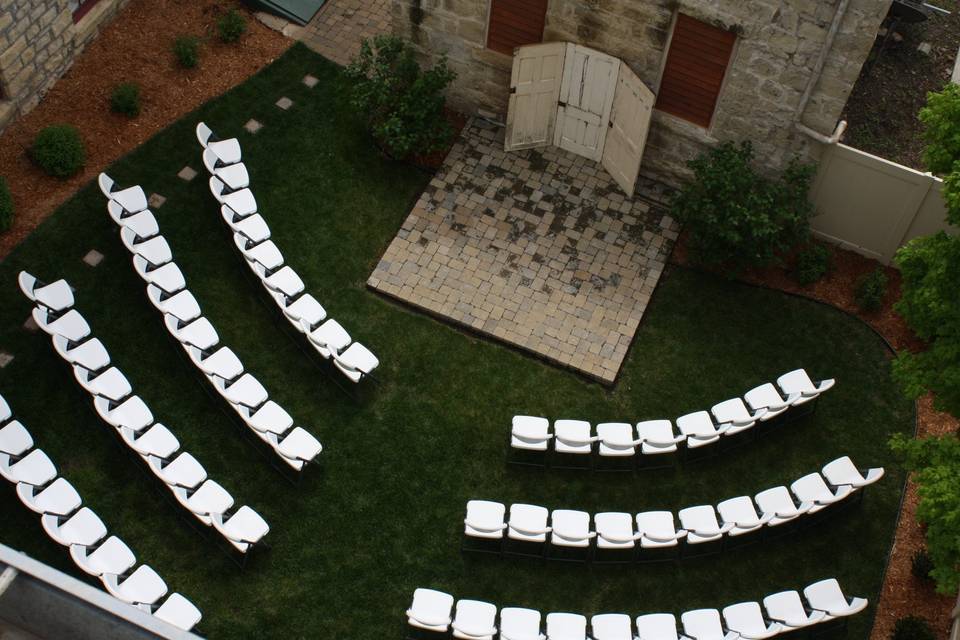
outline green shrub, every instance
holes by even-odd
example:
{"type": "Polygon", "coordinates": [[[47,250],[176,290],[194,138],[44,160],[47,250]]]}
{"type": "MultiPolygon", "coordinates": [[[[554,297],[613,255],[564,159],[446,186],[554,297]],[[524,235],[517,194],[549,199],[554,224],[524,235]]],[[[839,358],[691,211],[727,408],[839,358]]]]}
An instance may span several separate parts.
{"type": "Polygon", "coordinates": [[[831,252],[827,247],[821,244],[811,244],[797,254],[794,276],[799,284],[805,286],[818,281],[827,274],[831,266],[831,252]]]}
{"type": "Polygon", "coordinates": [[[403,39],[393,36],[377,36],[372,43],[364,40],[359,54],[346,69],[346,75],[352,82],[352,103],[359,112],[365,114],[369,128],[375,140],[388,155],[398,159],[405,159],[415,154],[425,155],[443,148],[450,142],[453,132],[444,114],[445,100],[444,91],[457,75],[447,67],[445,57],[430,69],[422,70],[415,60],[413,51],[403,39]]]}
{"type": "Polygon", "coordinates": [[[235,9],[232,9],[217,20],[217,29],[220,40],[225,43],[233,43],[240,39],[247,29],[247,22],[243,15],[235,9]]]}
{"type": "Polygon", "coordinates": [[[173,51],[179,65],[184,68],[193,68],[197,66],[199,62],[199,49],[200,43],[198,37],[187,35],[181,35],[174,40],[173,51]]]}
{"type": "Polygon", "coordinates": [[[5,179],[0,175],[0,234],[6,231],[12,226],[14,214],[14,210],[12,197],[5,179]]]}
{"type": "Polygon", "coordinates": [[[34,162],[49,175],[61,178],[68,178],[81,170],[85,162],[85,149],[79,133],[75,127],[65,124],[49,126],[40,131],[34,140],[30,151],[30,155],[34,162]]]}
{"type": "Polygon", "coordinates": [[[935,635],[930,627],[929,623],[924,619],[916,616],[908,616],[897,620],[894,631],[892,635],[892,640],[936,640],[935,635]]]}
{"type": "Polygon", "coordinates": [[[928,552],[924,549],[920,549],[913,554],[911,566],[913,575],[918,578],[925,581],[932,581],[931,574],[934,568],[933,562],[928,552]]]}
{"type": "Polygon", "coordinates": [[[737,144],[726,142],[702,154],[688,164],[695,174],[694,179],[680,188],[672,202],[672,214],[688,229],[692,256],[697,262],[724,268],[734,273],[746,267],[763,266],[777,261],[780,254],[806,240],[809,235],[809,219],[814,209],[806,196],[816,168],[793,159],[780,177],[772,180],[761,176],[752,165],[754,153],[750,141],[737,144]]]}
{"type": "Polygon", "coordinates": [[[140,103],[140,88],[138,84],[131,82],[125,82],[117,85],[113,90],[110,101],[112,111],[132,118],[138,116],[141,110],[140,103]]]}
{"type": "Polygon", "coordinates": [[[858,282],[855,293],[855,300],[859,308],[864,312],[873,313],[881,309],[886,293],[888,281],[886,273],[882,267],[877,267],[874,271],[864,277],[858,282]]]}

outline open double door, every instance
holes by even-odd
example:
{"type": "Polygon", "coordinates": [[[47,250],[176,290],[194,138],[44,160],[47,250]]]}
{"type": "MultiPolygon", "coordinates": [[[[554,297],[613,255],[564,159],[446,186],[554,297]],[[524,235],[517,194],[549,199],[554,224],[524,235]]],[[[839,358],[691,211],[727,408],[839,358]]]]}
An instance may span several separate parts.
{"type": "Polygon", "coordinates": [[[556,42],[519,47],[514,54],[505,142],[505,149],[509,151],[554,145],[601,163],[629,197],[633,194],[647,137],[655,97],[628,66],[618,59],[598,51],[570,43],[556,42]]]}

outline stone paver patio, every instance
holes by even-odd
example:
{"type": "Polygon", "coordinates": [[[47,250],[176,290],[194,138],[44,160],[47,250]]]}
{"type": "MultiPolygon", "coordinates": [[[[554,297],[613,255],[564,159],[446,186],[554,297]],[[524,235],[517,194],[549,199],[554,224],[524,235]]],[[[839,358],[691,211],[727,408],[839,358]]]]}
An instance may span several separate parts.
{"type": "Polygon", "coordinates": [[[503,151],[503,130],[477,118],[469,122],[441,168],[420,198],[368,280],[369,287],[481,333],[497,338],[610,384],[615,380],[678,233],[678,225],[661,209],[636,199],[628,201],[599,164],[555,148],[507,153],[503,151]]]}
{"type": "Polygon", "coordinates": [[[296,31],[296,38],[318,53],[337,64],[345,65],[359,53],[361,41],[390,31],[390,0],[329,0],[305,27],[296,31]]]}

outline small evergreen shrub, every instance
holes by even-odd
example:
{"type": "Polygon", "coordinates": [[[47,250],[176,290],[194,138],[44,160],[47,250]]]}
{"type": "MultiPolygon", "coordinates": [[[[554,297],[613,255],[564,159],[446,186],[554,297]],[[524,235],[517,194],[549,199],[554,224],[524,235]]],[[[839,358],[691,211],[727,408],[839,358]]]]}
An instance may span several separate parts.
{"type": "Polygon", "coordinates": [[[187,35],[181,35],[174,40],[173,51],[179,65],[183,68],[193,68],[197,66],[199,62],[199,47],[200,43],[198,37],[187,35]]]}
{"type": "Polygon", "coordinates": [[[812,244],[797,254],[794,276],[797,282],[803,286],[809,285],[822,279],[828,272],[831,266],[831,254],[828,248],[821,244],[812,244]]]}
{"type": "Polygon", "coordinates": [[[892,640],[937,640],[929,624],[925,619],[915,616],[908,616],[897,620],[894,631],[892,635],[892,640]]]}
{"type": "Polygon", "coordinates": [[[85,148],[79,133],[75,127],[65,124],[49,126],[40,131],[34,140],[30,151],[30,155],[34,162],[49,175],[60,178],[68,178],[81,170],[85,162],[85,148]]]}
{"type": "Polygon", "coordinates": [[[117,85],[113,90],[110,101],[112,111],[132,118],[138,116],[141,110],[140,103],[140,88],[138,84],[131,82],[125,82],[117,85]]]}
{"type": "Polygon", "coordinates": [[[457,75],[448,68],[445,57],[431,68],[423,70],[416,61],[411,47],[402,39],[395,36],[383,35],[363,42],[360,53],[346,69],[346,76],[351,81],[352,103],[359,113],[365,115],[369,129],[377,143],[386,154],[397,159],[405,159],[416,154],[425,155],[444,148],[452,138],[453,131],[444,114],[446,88],[457,75]]]}
{"type": "Polygon", "coordinates": [[[217,20],[217,29],[220,40],[225,43],[232,43],[238,41],[247,30],[247,22],[243,15],[235,9],[231,9],[217,20]]]}
{"type": "Polygon", "coordinates": [[[7,231],[12,225],[14,214],[14,210],[12,197],[5,179],[0,175],[0,233],[7,231]]]}
{"type": "Polygon", "coordinates": [[[879,267],[860,280],[855,291],[855,299],[858,306],[861,310],[870,313],[878,312],[882,306],[883,301],[886,294],[888,279],[886,274],[882,267],[879,267]]]}
{"type": "Polygon", "coordinates": [[[929,554],[926,549],[920,549],[912,556],[912,572],[915,577],[925,581],[932,581],[931,573],[934,569],[934,564],[929,554]]]}

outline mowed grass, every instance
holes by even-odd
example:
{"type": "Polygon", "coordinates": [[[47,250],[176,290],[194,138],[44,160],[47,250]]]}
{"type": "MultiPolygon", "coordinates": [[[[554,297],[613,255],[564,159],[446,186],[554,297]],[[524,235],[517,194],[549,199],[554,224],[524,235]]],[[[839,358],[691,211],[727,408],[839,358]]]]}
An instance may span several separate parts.
{"type": "MultiPolygon", "coordinates": [[[[156,215],[194,294],[221,336],[280,404],[326,444],[321,463],[296,488],[283,480],[233,424],[164,331],[94,184],[80,191],[0,265],[0,349],[14,353],[15,361],[0,372],[0,392],[92,509],[176,590],[193,600],[205,614],[198,631],[213,638],[395,638],[401,636],[405,609],[416,586],[428,586],[466,597],[551,611],[642,613],[722,606],[835,575],[849,592],[876,600],[896,518],[904,475],[885,447],[889,435],[913,429],[913,407],[889,380],[889,352],[865,324],[825,306],[679,269],[667,272],[646,314],[615,390],[610,390],[495,343],[457,330],[370,293],[363,283],[430,176],[381,157],[364,133],[337,68],[298,45],[262,73],[166,130],[109,169],[121,186],[137,183],[168,198],[156,215]],[[862,466],[884,465],[888,473],[859,506],[801,534],[706,559],[661,565],[609,568],[461,557],[458,548],[465,503],[473,497],[590,510],[679,509],[785,484],[845,453],[862,466]],[[517,412],[603,421],[673,417],[713,405],[796,367],[839,380],[812,418],[710,463],[633,475],[548,472],[507,468],[504,463],[509,420],[517,412]],[[192,528],[100,419],[45,335],[21,328],[31,308],[15,286],[20,268],[50,281],[64,276],[76,288],[77,306],[155,415],[237,500],[256,509],[270,522],[269,550],[259,550],[243,571],[192,528]],[[349,399],[284,334],[236,255],[203,175],[188,184],[175,177],[185,164],[203,170],[193,128],[202,118],[223,136],[239,136],[260,207],[280,248],[327,310],[380,356],[382,364],[361,403],[349,399]],[[80,260],[93,247],[107,256],[94,270],[80,260]],[[251,116],[266,125],[255,137],[241,130],[251,116]],[[322,79],[312,91],[299,82],[306,72],[322,79]],[[272,105],[283,94],[295,101],[287,113],[272,105]]],[[[11,486],[0,487],[0,541],[79,577],[65,550],[46,538],[36,515],[20,505],[11,486]]],[[[868,637],[873,608],[850,621],[849,638],[868,637]]]]}

